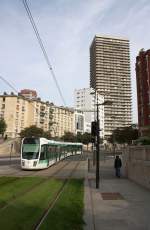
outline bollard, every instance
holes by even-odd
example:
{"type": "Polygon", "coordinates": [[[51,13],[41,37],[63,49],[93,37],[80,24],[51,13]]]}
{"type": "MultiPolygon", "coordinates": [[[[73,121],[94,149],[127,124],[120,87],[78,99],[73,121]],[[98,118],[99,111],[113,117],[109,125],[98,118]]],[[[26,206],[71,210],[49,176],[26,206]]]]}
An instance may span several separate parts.
{"type": "Polygon", "coordinates": [[[93,166],[95,166],[96,162],[96,150],[94,148],[93,155],[93,166]]]}
{"type": "Polygon", "coordinates": [[[11,161],[12,155],[11,157],[13,148],[13,143],[11,144],[10,155],[10,163],[11,165],[11,161]]]}
{"type": "Polygon", "coordinates": [[[88,157],[88,173],[90,170],[90,159],[88,157]]]}

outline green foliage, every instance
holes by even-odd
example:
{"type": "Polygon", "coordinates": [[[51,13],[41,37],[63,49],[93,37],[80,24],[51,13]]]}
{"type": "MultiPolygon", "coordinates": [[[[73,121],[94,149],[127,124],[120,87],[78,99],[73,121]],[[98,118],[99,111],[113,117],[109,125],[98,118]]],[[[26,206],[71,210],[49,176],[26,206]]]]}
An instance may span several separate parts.
{"type": "Polygon", "coordinates": [[[69,181],[65,187],[63,192],[58,200],[55,205],[52,211],[50,212],[49,213],[44,222],[41,226],[40,229],[45,230],[43,229],[47,230],[49,225],[49,229],[51,229],[50,227],[51,225],[53,230],[83,230],[84,221],[83,220],[83,214],[84,206],[83,197],[84,193],[83,184],[83,180],[81,180],[73,179],[69,181]]]}
{"type": "Polygon", "coordinates": [[[76,136],[76,141],[78,142],[82,142],[82,138],[83,136],[79,131],[76,136]]]}
{"type": "Polygon", "coordinates": [[[2,134],[3,135],[6,130],[7,126],[7,125],[4,119],[0,119],[0,134],[2,134]]]}
{"type": "Polygon", "coordinates": [[[147,140],[145,139],[141,141],[141,145],[150,145],[150,140],[147,140]]]}
{"type": "Polygon", "coordinates": [[[73,133],[69,132],[65,132],[65,134],[60,138],[63,140],[67,142],[76,142],[76,137],[73,133]]]}
{"type": "Polygon", "coordinates": [[[80,142],[86,145],[87,145],[87,149],[88,151],[88,147],[89,143],[93,142],[92,141],[92,138],[90,133],[87,133],[87,132],[83,134],[79,133],[77,133],[77,135],[72,134],[74,133],[66,132],[64,136],[63,135],[62,140],[72,142],[80,142]]]}
{"type": "Polygon", "coordinates": [[[51,135],[50,131],[45,131],[41,128],[39,128],[34,125],[33,125],[29,127],[28,127],[21,131],[20,135],[22,138],[25,137],[33,137],[31,136],[38,137],[44,137],[48,139],[51,139],[51,135]]]}
{"type": "Polygon", "coordinates": [[[2,207],[11,201],[11,199],[18,196],[22,193],[26,191],[32,186],[37,184],[42,181],[42,179],[37,177],[38,178],[31,178],[33,177],[27,178],[29,177],[21,178],[21,179],[18,177],[0,177],[0,188],[1,186],[0,193],[0,208],[2,207]]]}
{"type": "Polygon", "coordinates": [[[115,143],[116,142],[121,144],[124,143],[131,144],[132,142],[132,140],[136,140],[138,137],[138,129],[132,127],[132,126],[128,126],[130,127],[118,128],[114,130],[112,135],[109,140],[111,143],[115,143]]]}
{"type": "Polygon", "coordinates": [[[48,139],[51,139],[51,135],[50,131],[49,131],[44,132],[43,130],[43,136],[41,137],[44,137],[48,139]]]}
{"type": "Polygon", "coordinates": [[[35,137],[40,137],[44,136],[44,132],[43,129],[39,128],[34,125],[31,125],[33,126],[28,127],[21,131],[20,135],[22,138],[25,137],[30,137],[34,136],[35,137]]]}
{"type": "Polygon", "coordinates": [[[66,132],[64,135],[63,137],[62,135],[62,140],[72,142],[80,142],[87,145],[92,142],[91,138],[91,134],[86,132],[87,133],[81,134],[82,133],[77,133],[77,135],[74,135],[74,134],[70,132],[66,132]]]}
{"type": "Polygon", "coordinates": [[[144,136],[140,137],[136,140],[134,142],[135,145],[150,145],[150,137],[148,136],[144,136]]]}
{"type": "Polygon", "coordinates": [[[91,144],[91,134],[86,132],[82,135],[82,143],[88,145],[90,142],[91,144]]]}
{"type": "MultiPolygon", "coordinates": [[[[45,180],[42,184],[43,178],[35,177],[18,178],[14,177],[10,178],[4,177],[0,179],[1,190],[0,193],[0,214],[0,223],[1,229],[33,229],[35,225],[40,219],[44,212],[56,197],[56,196],[62,187],[65,181],[51,179],[49,180],[45,180]],[[12,203],[13,197],[14,199],[12,203]]],[[[71,179],[65,186],[63,191],[60,196],[52,210],[49,213],[47,217],[42,224],[41,229],[49,229],[58,230],[75,229],[82,230],[84,222],[83,219],[84,202],[83,201],[84,193],[83,180],[79,179],[71,179]]]]}
{"type": "MultiPolygon", "coordinates": [[[[15,193],[11,189],[9,190],[13,197],[16,198],[12,204],[12,200],[8,201],[5,208],[0,210],[0,223],[1,229],[16,229],[14,230],[21,229],[33,229],[36,223],[38,222],[42,215],[45,210],[52,201],[60,189],[63,183],[62,181],[58,180],[52,180],[54,179],[47,180],[43,183],[41,183],[35,186],[34,189],[30,190],[35,184],[39,178],[27,178],[25,179],[29,181],[27,184],[29,185],[30,182],[30,188],[28,186],[27,192],[22,194],[22,190],[19,195],[15,193]],[[34,180],[36,182],[33,184],[34,180]],[[8,222],[8,218],[9,216],[9,220],[8,222]],[[15,194],[15,196],[12,195],[15,194]]],[[[23,178],[21,178],[20,180],[20,184],[21,182],[23,178]]],[[[22,181],[22,185],[23,187],[23,183],[22,181]]],[[[24,188],[26,187],[24,184],[24,188]]],[[[3,199],[2,197],[1,195],[1,199],[3,199]]],[[[7,189],[7,184],[6,187],[7,189]]],[[[19,191],[19,186],[18,189],[19,191]]]]}

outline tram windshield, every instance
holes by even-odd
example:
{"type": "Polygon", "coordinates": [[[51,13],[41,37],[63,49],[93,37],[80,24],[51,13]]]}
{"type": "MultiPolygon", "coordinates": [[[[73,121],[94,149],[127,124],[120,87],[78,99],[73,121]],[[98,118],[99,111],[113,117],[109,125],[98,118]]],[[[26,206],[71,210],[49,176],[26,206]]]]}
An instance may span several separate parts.
{"type": "Polygon", "coordinates": [[[37,159],[39,156],[39,148],[40,146],[39,139],[35,138],[25,138],[23,142],[22,151],[22,158],[25,159],[29,159],[27,160],[33,159],[37,159]]]}

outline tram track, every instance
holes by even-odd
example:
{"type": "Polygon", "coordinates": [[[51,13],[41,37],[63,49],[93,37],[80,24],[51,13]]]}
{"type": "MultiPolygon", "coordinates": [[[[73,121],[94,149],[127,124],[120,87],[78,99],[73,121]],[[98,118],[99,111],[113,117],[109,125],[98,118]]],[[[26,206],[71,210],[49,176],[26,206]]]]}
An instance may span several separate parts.
{"type": "MultiPolygon", "coordinates": [[[[66,161],[66,163],[57,169],[55,169],[57,170],[50,175],[48,176],[44,176],[50,178],[56,176],[60,171],[61,173],[61,170],[65,168],[67,165],[71,163],[71,161],[66,161]]],[[[51,169],[50,168],[55,166],[55,167],[59,166],[59,163],[61,163],[65,162],[65,159],[62,160],[57,163],[56,163],[48,168],[46,170],[47,170],[51,169]]],[[[34,175],[37,175],[36,171],[35,173],[34,171],[34,175]]],[[[45,171],[45,170],[43,170],[42,171],[46,172],[45,171]]],[[[39,173],[41,171],[40,169],[39,173]]]]}
{"type": "Polygon", "coordinates": [[[33,227],[34,230],[38,230],[46,218],[50,212],[55,207],[56,203],[59,199],[65,188],[69,181],[72,177],[78,166],[80,162],[78,161],[75,166],[72,170],[68,177],[64,179],[64,183],[63,184],[59,190],[56,194],[52,201],[50,202],[48,206],[44,211],[39,220],[33,227]]]}
{"type": "Polygon", "coordinates": [[[20,178],[17,177],[15,178],[14,179],[9,181],[10,180],[7,181],[3,181],[5,182],[0,183],[0,186],[4,186],[8,184],[12,183],[20,179],[20,178]]]}
{"type": "Polygon", "coordinates": [[[39,186],[45,183],[50,179],[57,175],[60,171],[61,173],[61,170],[71,163],[71,161],[67,161],[65,164],[49,176],[44,177],[44,179],[38,183],[25,190],[19,194],[17,194],[17,197],[13,197],[7,201],[7,204],[0,204],[0,211],[6,209],[10,204],[14,203],[17,199],[30,192],[31,192],[39,186]]]}

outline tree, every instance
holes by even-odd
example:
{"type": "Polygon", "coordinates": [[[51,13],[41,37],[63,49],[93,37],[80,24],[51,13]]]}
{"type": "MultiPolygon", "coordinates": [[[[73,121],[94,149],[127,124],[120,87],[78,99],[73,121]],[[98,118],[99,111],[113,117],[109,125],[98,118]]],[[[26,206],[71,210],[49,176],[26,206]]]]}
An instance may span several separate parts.
{"type": "Polygon", "coordinates": [[[61,138],[62,140],[70,142],[75,142],[76,141],[76,137],[73,133],[69,132],[65,132],[65,133],[61,138]]]}
{"type": "Polygon", "coordinates": [[[137,144],[140,145],[138,144],[143,145],[150,145],[150,137],[148,136],[141,136],[143,137],[139,137],[134,143],[135,144],[137,144]]]}
{"type": "Polygon", "coordinates": [[[90,144],[92,142],[91,138],[92,138],[90,133],[85,132],[82,136],[82,143],[86,145],[87,145],[87,151],[88,149],[89,142],[90,144]]]}
{"type": "Polygon", "coordinates": [[[4,119],[0,119],[0,135],[1,133],[3,137],[5,130],[6,132],[7,125],[4,119]]]}
{"type": "Polygon", "coordinates": [[[138,129],[132,127],[132,126],[128,126],[130,127],[118,128],[114,130],[112,135],[110,139],[111,142],[114,143],[116,142],[121,144],[124,143],[131,144],[132,142],[132,140],[136,140],[138,137],[138,129]]]}
{"type": "Polygon", "coordinates": [[[44,132],[43,133],[43,137],[48,138],[46,139],[51,139],[52,138],[51,135],[50,131],[46,131],[44,132]]]}
{"type": "Polygon", "coordinates": [[[34,125],[33,125],[29,127],[28,127],[21,131],[20,135],[22,138],[25,137],[33,137],[31,136],[38,137],[43,137],[44,136],[44,132],[42,128],[39,128],[34,125]]]}
{"type": "Polygon", "coordinates": [[[76,136],[76,142],[82,142],[83,136],[79,131],[76,136]]]}

